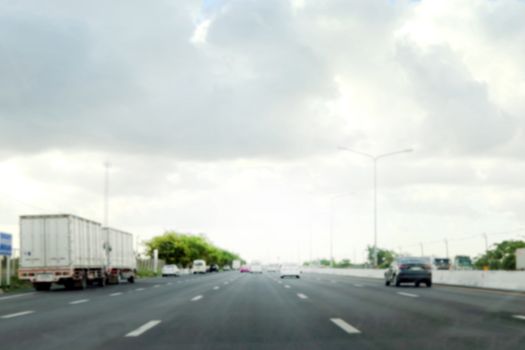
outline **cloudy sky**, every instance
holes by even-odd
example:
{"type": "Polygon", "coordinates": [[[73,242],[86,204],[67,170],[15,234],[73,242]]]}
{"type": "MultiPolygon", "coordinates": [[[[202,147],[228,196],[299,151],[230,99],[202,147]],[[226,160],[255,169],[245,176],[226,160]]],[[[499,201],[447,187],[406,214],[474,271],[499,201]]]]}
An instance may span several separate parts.
{"type": "Polygon", "coordinates": [[[110,225],[135,233],[139,242],[169,229],[205,234],[214,242],[249,259],[291,261],[330,256],[330,220],[332,216],[334,257],[362,261],[366,245],[373,243],[373,163],[369,158],[337,149],[342,146],[375,155],[410,148],[414,151],[379,160],[378,227],[379,246],[420,255],[422,241],[425,255],[445,255],[444,238],[449,240],[450,254],[479,254],[484,248],[483,232],[488,234],[489,244],[525,234],[525,64],[525,2],[516,0],[496,1],[293,0],[119,1],[0,1],[0,230],[14,233],[17,240],[19,214],[71,213],[102,222],[103,214],[104,162],[110,161],[110,225]]]}

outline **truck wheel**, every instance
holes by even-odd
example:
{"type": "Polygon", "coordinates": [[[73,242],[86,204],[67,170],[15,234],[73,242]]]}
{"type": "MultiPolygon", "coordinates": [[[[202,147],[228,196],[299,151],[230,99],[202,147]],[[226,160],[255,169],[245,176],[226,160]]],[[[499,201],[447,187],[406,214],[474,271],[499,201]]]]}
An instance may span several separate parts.
{"type": "Polygon", "coordinates": [[[64,286],[66,290],[70,290],[74,289],[75,284],[73,280],[69,279],[64,282],[64,286]]]}
{"type": "Polygon", "coordinates": [[[133,284],[135,281],[135,277],[134,276],[130,276],[128,279],[128,282],[133,284]]]}
{"type": "Polygon", "coordinates": [[[102,278],[98,279],[98,286],[103,287],[107,286],[106,285],[106,278],[104,275],[102,278]]]}
{"type": "Polygon", "coordinates": [[[390,286],[390,281],[387,279],[385,279],[385,286],[390,286]]]}
{"type": "Polygon", "coordinates": [[[40,291],[49,291],[51,287],[51,283],[45,282],[43,283],[33,283],[35,290],[40,291]]]}
{"type": "Polygon", "coordinates": [[[83,290],[85,290],[87,287],[87,280],[86,276],[83,276],[80,281],[77,282],[77,285],[78,289],[83,290]]]}
{"type": "Polygon", "coordinates": [[[433,281],[429,280],[425,283],[428,288],[432,287],[432,282],[433,281]]]}

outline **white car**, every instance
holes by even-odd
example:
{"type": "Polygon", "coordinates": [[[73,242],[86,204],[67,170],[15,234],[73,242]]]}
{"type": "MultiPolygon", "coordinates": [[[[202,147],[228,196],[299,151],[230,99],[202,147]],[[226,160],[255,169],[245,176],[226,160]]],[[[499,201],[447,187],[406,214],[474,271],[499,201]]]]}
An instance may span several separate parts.
{"type": "Polygon", "coordinates": [[[193,274],[204,274],[208,271],[207,270],[206,262],[203,260],[197,259],[199,260],[194,260],[193,264],[192,269],[193,274]]]}
{"type": "Polygon", "coordinates": [[[180,274],[179,268],[175,265],[164,265],[162,269],[162,277],[174,276],[179,276],[180,274]]]}
{"type": "Polygon", "coordinates": [[[301,272],[300,267],[297,265],[282,265],[280,271],[280,278],[289,277],[291,277],[300,278],[301,272]]]}
{"type": "Polygon", "coordinates": [[[252,265],[251,266],[251,273],[263,273],[263,270],[262,265],[258,264],[254,264],[252,265]]]}

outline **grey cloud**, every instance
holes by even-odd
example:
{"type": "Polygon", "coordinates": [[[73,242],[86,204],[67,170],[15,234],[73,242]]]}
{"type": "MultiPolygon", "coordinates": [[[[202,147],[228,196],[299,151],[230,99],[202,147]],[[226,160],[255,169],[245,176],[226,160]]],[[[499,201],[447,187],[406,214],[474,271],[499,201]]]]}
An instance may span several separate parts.
{"type": "Polygon", "coordinates": [[[120,13],[122,6],[108,5],[98,13],[88,9],[89,16],[70,4],[64,9],[51,9],[45,16],[40,14],[41,5],[36,4],[20,11],[4,11],[0,39],[4,71],[1,90],[9,92],[0,96],[0,124],[6,136],[1,139],[0,145],[14,152],[32,152],[55,148],[62,149],[113,151],[131,154],[153,153],[179,157],[202,158],[228,158],[256,156],[276,157],[314,153],[330,143],[337,128],[323,127],[334,123],[323,120],[311,98],[321,105],[335,96],[332,73],[320,57],[311,50],[299,44],[295,35],[287,26],[275,26],[290,19],[289,9],[281,6],[258,6],[252,10],[262,21],[272,22],[272,35],[265,36],[265,28],[255,25],[244,27],[244,3],[231,3],[227,10],[217,14],[216,23],[210,29],[210,44],[203,47],[194,46],[189,40],[195,27],[191,12],[185,7],[171,7],[162,3],[141,7],[134,5],[120,13]],[[249,77],[236,69],[244,64],[250,71],[249,77]],[[258,49],[249,50],[248,42],[258,49]],[[233,69],[228,69],[227,62],[232,62],[233,69]]]}
{"type": "Polygon", "coordinates": [[[398,61],[406,73],[406,77],[412,89],[414,100],[419,106],[423,112],[425,119],[421,126],[421,133],[420,138],[422,147],[429,151],[444,153],[475,154],[485,154],[504,146],[514,135],[515,129],[514,120],[499,107],[490,100],[487,87],[484,83],[478,81],[472,76],[457,54],[445,46],[433,47],[425,52],[405,41],[398,46],[398,61]]]}

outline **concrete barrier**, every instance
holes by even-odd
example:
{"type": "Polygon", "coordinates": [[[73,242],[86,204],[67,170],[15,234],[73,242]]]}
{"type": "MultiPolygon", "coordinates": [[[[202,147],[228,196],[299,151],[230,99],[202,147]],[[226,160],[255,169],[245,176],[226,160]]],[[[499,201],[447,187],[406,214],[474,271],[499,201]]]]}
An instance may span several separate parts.
{"type": "MultiPolygon", "coordinates": [[[[525,271],[444,271],[434,270],[432,273],[433,282],[440,284],[493,289],[497,289],[517,291],[521,291],[525,292],[525,271]]],[[[305,268],[304,272],[361,277],[380,279],[384,278],[384,270],[370,269],[343,269],[321,268],[317,269],[313,268],[305,268]]]]}

